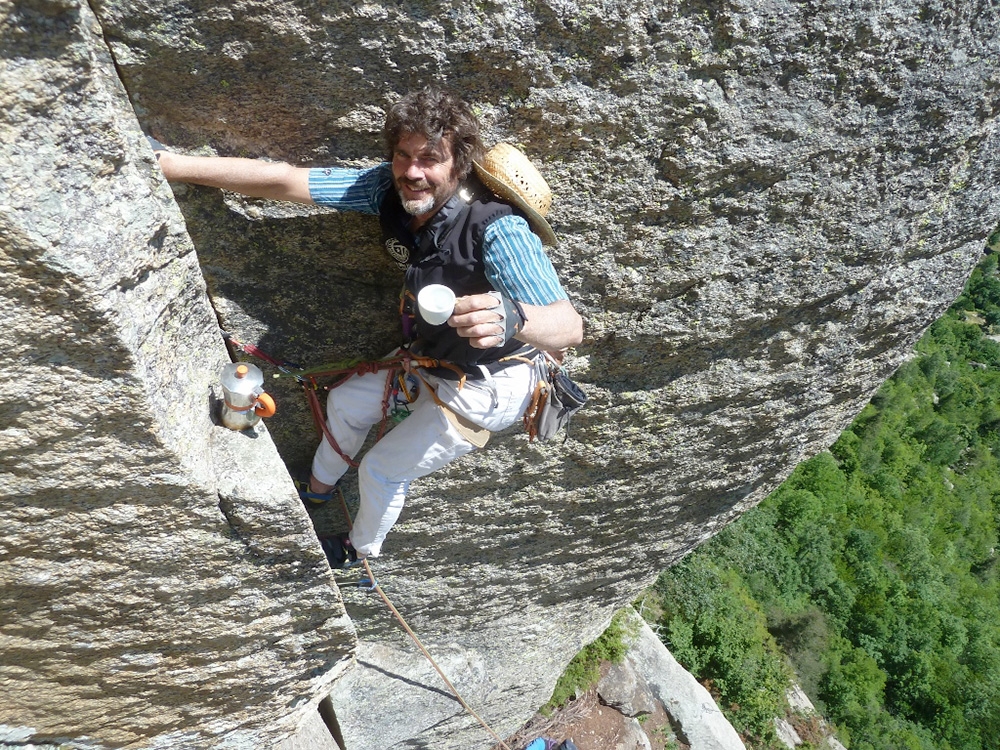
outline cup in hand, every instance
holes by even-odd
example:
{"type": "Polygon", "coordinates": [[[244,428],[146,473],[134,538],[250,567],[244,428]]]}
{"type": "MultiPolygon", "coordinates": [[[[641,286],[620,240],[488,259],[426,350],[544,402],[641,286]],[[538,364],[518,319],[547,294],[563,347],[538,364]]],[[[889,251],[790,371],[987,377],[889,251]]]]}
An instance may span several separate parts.
{"type": "Polygon", "coordinates": [[[454,310],[456,298],[451,289],[446,286],[438,284],[431,284],[421,289],[417,297],[417,301],[421,316],[426,322],[432,325],[441,325],[450,318],[454,310]]]}

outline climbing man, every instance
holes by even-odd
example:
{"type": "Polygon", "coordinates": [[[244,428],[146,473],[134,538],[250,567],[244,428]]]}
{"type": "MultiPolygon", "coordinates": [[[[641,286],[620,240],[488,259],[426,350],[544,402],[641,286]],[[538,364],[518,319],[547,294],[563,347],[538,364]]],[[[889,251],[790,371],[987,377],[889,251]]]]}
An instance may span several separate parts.
{"type": "MultiPolygon", "coordinates": [[[[166,179],[221,188],[254,197],[318,205],[379,215],[385,249],[405,272],[403,318],[406,350],[425,363],[413,369],[418,393],[409,407],[411,414],[373,446],[358,465],[360,506],[342,554],[377,557],[387,533],[399,517],[411,481],[428,474],[483,445],[482,435],[508,427],[520,418],[529,403],[537,375],[531,359],[544,351],[556,352],[581,343],[583,326],[542,246],[556,241],[545,216],[551,197],[545,182],[522,153],[504,143],[485,153],[478,122],[468,103],[440,88],[428,87],[404,96],[388,112],[383,131],[388,161],[369,169],[308,168],[244,158],[187,156],[153,146],[166,179]],[[414,301],[421,289],[434,283],[450,287],[457,297],[452,315],[441,325],[425,321],[414,301]]],[[[371,427],[382,420],[386,378],[384,372],[357,375],[329,392],[326,423],[336,445],[324,438],[315,454],[304,499],[326,499],[361,448],[371,427]]]]}

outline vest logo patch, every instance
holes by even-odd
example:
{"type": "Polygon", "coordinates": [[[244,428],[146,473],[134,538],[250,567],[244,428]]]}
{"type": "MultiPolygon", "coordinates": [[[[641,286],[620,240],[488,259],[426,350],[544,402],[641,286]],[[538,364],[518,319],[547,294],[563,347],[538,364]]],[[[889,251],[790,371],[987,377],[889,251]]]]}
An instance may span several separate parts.
{"type": "Polygon", "coordinates": [[[405,269],[408,263],[410,255],[409,249],[405,244],[394,238],[390,238],[385,241],[385,246],[387,251],[392,258],[400,267],[405,269]]]}

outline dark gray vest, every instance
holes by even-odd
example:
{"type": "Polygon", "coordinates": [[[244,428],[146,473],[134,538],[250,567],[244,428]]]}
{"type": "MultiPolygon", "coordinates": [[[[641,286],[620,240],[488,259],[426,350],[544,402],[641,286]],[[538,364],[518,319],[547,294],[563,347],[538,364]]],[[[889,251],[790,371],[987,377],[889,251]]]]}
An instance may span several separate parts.
{"type": "Polygon", "coordinates": [[[523,342],[512,339],[503,346],[484,350],[473,348],[446,323],[435,326],[424,321],[416,308],[415,299],[420,289],[429,284],[445,284],[458,296],[496,291],[486,277],[482,254],[483,233],[488,225],[499,217],[511,215],[514,211],[508,204],[500,202],[473,174],[453,197],[415,234],[408,228],[412,217],[404,211],[396,189],[387,193],[380,208],[380,220],[386,249],[405,271],[403,314],[404,331],[412,341],[410,349],[413,353],[455,363],[467,369],[475,365],[492,363],[522,348],[523,342]]]}

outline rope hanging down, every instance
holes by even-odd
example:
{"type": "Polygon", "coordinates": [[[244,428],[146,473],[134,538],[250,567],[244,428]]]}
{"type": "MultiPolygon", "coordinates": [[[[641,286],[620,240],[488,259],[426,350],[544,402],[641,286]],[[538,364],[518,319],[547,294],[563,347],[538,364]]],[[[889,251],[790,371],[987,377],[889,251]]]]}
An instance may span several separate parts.
{"type": "MultiPolygon", "coordinates": [[[[465,711],[478,721],[481,726],[495,739],[502,750],[512,750],[492,728],[465,700],[440,667],[398,610],[392,603],[376,579],[367,559],[363,558],[360,562],[363,566],[370,586],[363,586],[367,590],[377,593],[400,625],[432,666],[465,711]]],[[[352,528],[352,522],[344,495],[338,486],[337,490],[344,516],[348,529],[352,528]]],[[[360,588],[366,579],[361,579],[358,583],[360,588]]]]}
{"type": "Polygon", "coordinates": [[[402,616],[391,602],[379,585],[372,572],[367,559],[363,559],[362,563],[369,578],[373,585],[372,588],[380,597],[406,632],[433,667],[463,708],[494,738],[503,750],[511,750],[501,737],[488,724],[464,699],[448,678],[412,629],[408,625],[402,616]]]}

